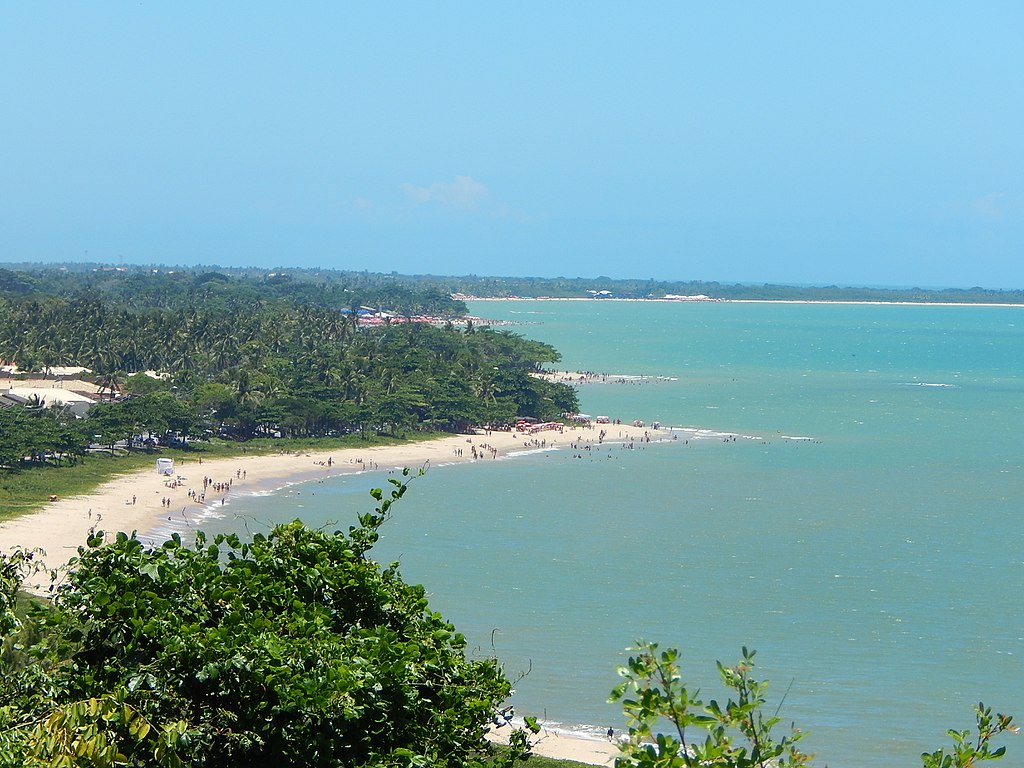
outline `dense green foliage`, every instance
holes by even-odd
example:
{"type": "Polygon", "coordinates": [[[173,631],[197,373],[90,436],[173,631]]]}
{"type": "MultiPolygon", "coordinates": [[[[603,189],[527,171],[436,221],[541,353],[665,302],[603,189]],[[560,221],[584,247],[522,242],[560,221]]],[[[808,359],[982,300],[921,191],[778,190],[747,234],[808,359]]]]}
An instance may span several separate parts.
{"type": "Polygon", "coordinates": [[[20,270],[0,269],[0,295],[9,297],[94,295],[110,302],[152,308],[198,307],[229,303],[240,306],[258,302],[281,302],[332,309],[349,309],[365,306],[392,311],[400,315],[426,314],[442,317],[457,317],[465,314],[465,305],[435,283],[420,283],[392,275],[326,270],[281,269],[273,271],[248,269],[196,268],[177,269],[133,267],[113,268],[100,265],[70,264],[59,266],[22,265],[20,270]]]}
{"type": "MultiPolygon", "coordinates": [[[[506,331],[441,328],[421,324],[399,325],[356,332],[346,339],[327,330],[303,340],[304,330],[293,326],[295,335],[287,339],[279,326],[265,340],[256,328],[241,341],[237,336],[211,350],[206,337],[184,336],[182,354],[176,359],[151,355],[145,322],[127,321],[119,333],[115,324],[100,323],[109,334],[94,354],[80,348],[77,354],[49,340],[55,360],[71,360],[106,371],[102,378],[124,378],[121,372],[141,365],[171,372],[163,391],[151,392],[120,402],[93,407],[84,430],[108,443],[148,431],[178,430],[184,432],[207,430],[245,439],[260,435],[321,436],[353,432],[454,431],[482,424],[510,424],[518,414],[547,420],[577,409],[576,393],[568,386],[546,382],[528,374],[538,366],[558,359],[550,346],[528,341],[506,331]],[[125,346],[134,346],[138,355],[129,361],[125,346]]],[[[12,350],[15,359],[24,359],[24,350],[47,331],[46,320],[33,321],[33,311],[19,307],[0,320],[0,355],[13,338],[21,348],[12,350]]],[[[66,306],[58,316],[76,317],[66,306]]]]}
{"type": "Polygon", "coordinates": [[[57,409],[27,408],[0,409],[0,467],[36,463],[51,459],[56,464],[71,463],[83,456],[88,443],[82,423],[66,412],[57,409]]]}
{"type": "MultiPolygon", "coordinates": [[[[806,735],[793,726],[782,735],[778,734],[780,704],[771,715],[765,714],[767,683],[752,676],[755,652],[742,648],[742,659],[735,667],[718,663],[719,676],[730,697],[722,704],[713,699],[706,703],[682,680],[677,649],[659,650],[657,643],[641,642],[628,650],[636,652],[618,671],[624,681],[611,692],[610,701],[621,702],[627,719],[629,739],[620,746],[621,756],[616,759],[616,768],[788,768],[810,764],[813,756],[800,751],[797,744],[806,735]],[[657,731],[667,723],[668,733],[657,731]]],[[[992,742],[999,734],[1015,731],[1010,715],[994,714],[981,703],[976,709],[977,731],[974,737],[967,731],[949,731],[954,747],[920,755],[924,768],[969,768],[980,762],[1002,758],[1006,747],[995,748],[992,742]]]]}
{"type": "Polygon", "coordinates": [[[250,296],[288,297],[331,307],[365,305],[390,308],[401,314],[419,312],[443,316],[465,314],[464,302],[450,299],[452,294],[480,297],[529,297],[586,298],[591,290],[610,290],[614,296],[626,298],[659,298],[665,295],[706,295],[718,299],[761,300],[998,303],[1024,304],[1024,288],[999,290],[979,287],[949,288],[836,286],[732,283],[697,280],[660,280],[652,278],[570,277],[534,277],[406,275],[290,268],[269,273],[253,269],[195,268],[162,274],[161,283],[149,283],[139,275],[153,270],[129,266],[122,273],[100,265],[68,264],[58,268],[24,264],[17,271],[0,269],[0,295],[25,295],[34,291],[69,294],[86,286],[128,299],[133,298],[150,306],[163,306],[167,296],[192,297],[205,301],[226,289],[224,285],[243,280],[250,296]]]}
{"type": "MultiPolygon", "coordinates": [[[[0,299],[0,359],[12,360],[28,371],[75,365],[89,367],[106,395],[132,394],[130,400],[94,407],[82,432],[108,445],[144,433],[221,434],[241,440],[258,436],[317,437],[358,432],[456,431],[483,424],[510,424],[518,415],[550,420],[577,408],[573,389],[534,378],[529,372],[560,359],[554,348],[504,331],[422,323],[391,323],[366,328],[328,300],[342,290],[281,277],[286,292],[275,281],[225,277],[216,273],[186,275],[102,272],[85,290],[73,291],[54,275],[35,276],[50,293],[37,286],[25,294],[0,299]],[[139,373],[150,369],[163,376],[157,380],[139,373]]],[[[9,417],[0,428],[24,432],[0,459],[0,466],[23,460],[42,449],[72,458],[84,448],[81,440],[70,446],[56,439],[40,442],[45,418],[31,425],[21,416],[9,417]]],[[[428,304],[437,291],[423,290],[409,294],[428,304]]],[[[28,283],[34,275],[11,275],[5,285],[28,283]]],[[[401,303],[404,290],[396,286],[392,300],[401,303]]]]}
{"type": "MultiPolygon", "coordinates": [[[[245,543],[229,535],[187,546],[177,537],[152,550],[123,532],[105,546],[98,532],[83,549],[50,604],[36,606],[31,637],[19,626],[13,598],[26,557],[0,558],[0,631],[5,651],[0,687],[0,766],[246,766],[482,766],[485,728],[511,688],[493,658],[467,659],[464,638],[428,605],[423,587],[404,583],[395,564],[383,568],[368,556],[391,506],[408,487],[396,477],[389,492],[373,491],[380,505],[346,533],[314,531],[292,522],[245,543]]],[[[515,749],[499,758],[507,765],[521,754],[515,749]]]]}

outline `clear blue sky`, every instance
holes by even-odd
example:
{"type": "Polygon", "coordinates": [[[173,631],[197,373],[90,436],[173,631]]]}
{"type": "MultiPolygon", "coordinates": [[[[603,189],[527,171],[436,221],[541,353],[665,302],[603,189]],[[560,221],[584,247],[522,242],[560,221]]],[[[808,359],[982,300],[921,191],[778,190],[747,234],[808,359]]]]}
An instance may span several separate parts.
{"type": "Polygon", "coordinates": [[[1024,272],[1024,2],[740,2],[296,3],[210,2],[62,3],[33,0],[0,8],[0,261],[80,261],[241,266],[319,266],[404,273],[642,277],[750,282],[1023,288],[1024,272]]]}

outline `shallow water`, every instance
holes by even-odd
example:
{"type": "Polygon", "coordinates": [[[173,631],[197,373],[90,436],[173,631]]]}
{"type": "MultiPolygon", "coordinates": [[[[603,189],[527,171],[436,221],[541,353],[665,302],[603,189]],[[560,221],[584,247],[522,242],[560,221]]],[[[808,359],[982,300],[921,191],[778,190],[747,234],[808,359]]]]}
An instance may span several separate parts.
{"type": "MultiPolygon", "coordinates": [[[[667,377],[640,383],[590,385],[580,390],[583,411],[735,433],[736,440],[713,437],[627,450],[614,446],[575,460],[569,450],[545,451],[503,460],[435,468],[416,481],[383,533],[377,559],[401,561],[405,578],[427,584],[434,606],[454,621],[480,653],[496,653],[512,676],[529,671],[517,685],[516,709],[571,727],[622,727],[621,713],[605,702],[625,647],[640,636],[683,649],[684,671],[710,697],[720,697],[713,661],[735,662],[743,645],[758,649],[760,673],[773,681],[773,706],[787,691],[780,715],[812,733],[803,744],[831,767],[916,765],[921,751],[943,744],[947,727],[969,728],[976,700],[1024,717],[1024,537],[1020,520],[1024,486],[1024,308],[585,302],[472,302],[473,314],[524,323],[512,330],[554,344],[565,356],[560,368],[667,377]]],[[[334,520],[343,528],[372,503],[366,492],[383,478],[372,473],[232,501],[207,527],[228,528],[297,517],[315,525],[334,520]]],[[[1024,746],[1013,741],[1003,765],[1024,765],[1024,746]]]]}

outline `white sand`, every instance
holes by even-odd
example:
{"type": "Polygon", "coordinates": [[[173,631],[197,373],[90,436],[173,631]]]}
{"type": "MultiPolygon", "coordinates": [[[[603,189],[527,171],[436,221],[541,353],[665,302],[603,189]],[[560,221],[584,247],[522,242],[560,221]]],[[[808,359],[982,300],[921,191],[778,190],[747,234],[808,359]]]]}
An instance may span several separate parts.
{"type": "MultiPolygon", "coordinates": [[[[616,744],[609,741],[585,738],[543,728],[539,734],[530,738],[533,743],[532,753],[545,757],[569,760],[596,766],[614,766],[615,757],[621,754],[616,744]]],[[[511,730],[508,726],[488,733],[487,738],[495,743],[506,744],[511,730]]]]}

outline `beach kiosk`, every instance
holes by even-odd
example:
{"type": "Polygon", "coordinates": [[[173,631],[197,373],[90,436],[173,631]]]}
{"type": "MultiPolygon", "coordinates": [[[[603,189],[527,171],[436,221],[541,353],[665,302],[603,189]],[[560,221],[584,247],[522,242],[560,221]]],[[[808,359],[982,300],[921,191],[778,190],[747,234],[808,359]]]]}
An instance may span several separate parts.
{"type": "Polygon", "coordinates": [[[174,464],[174,460],[169,458],[158,458],[156,461],[156,470],[159,475],[173,476],[175,471],[174,464]]]}

